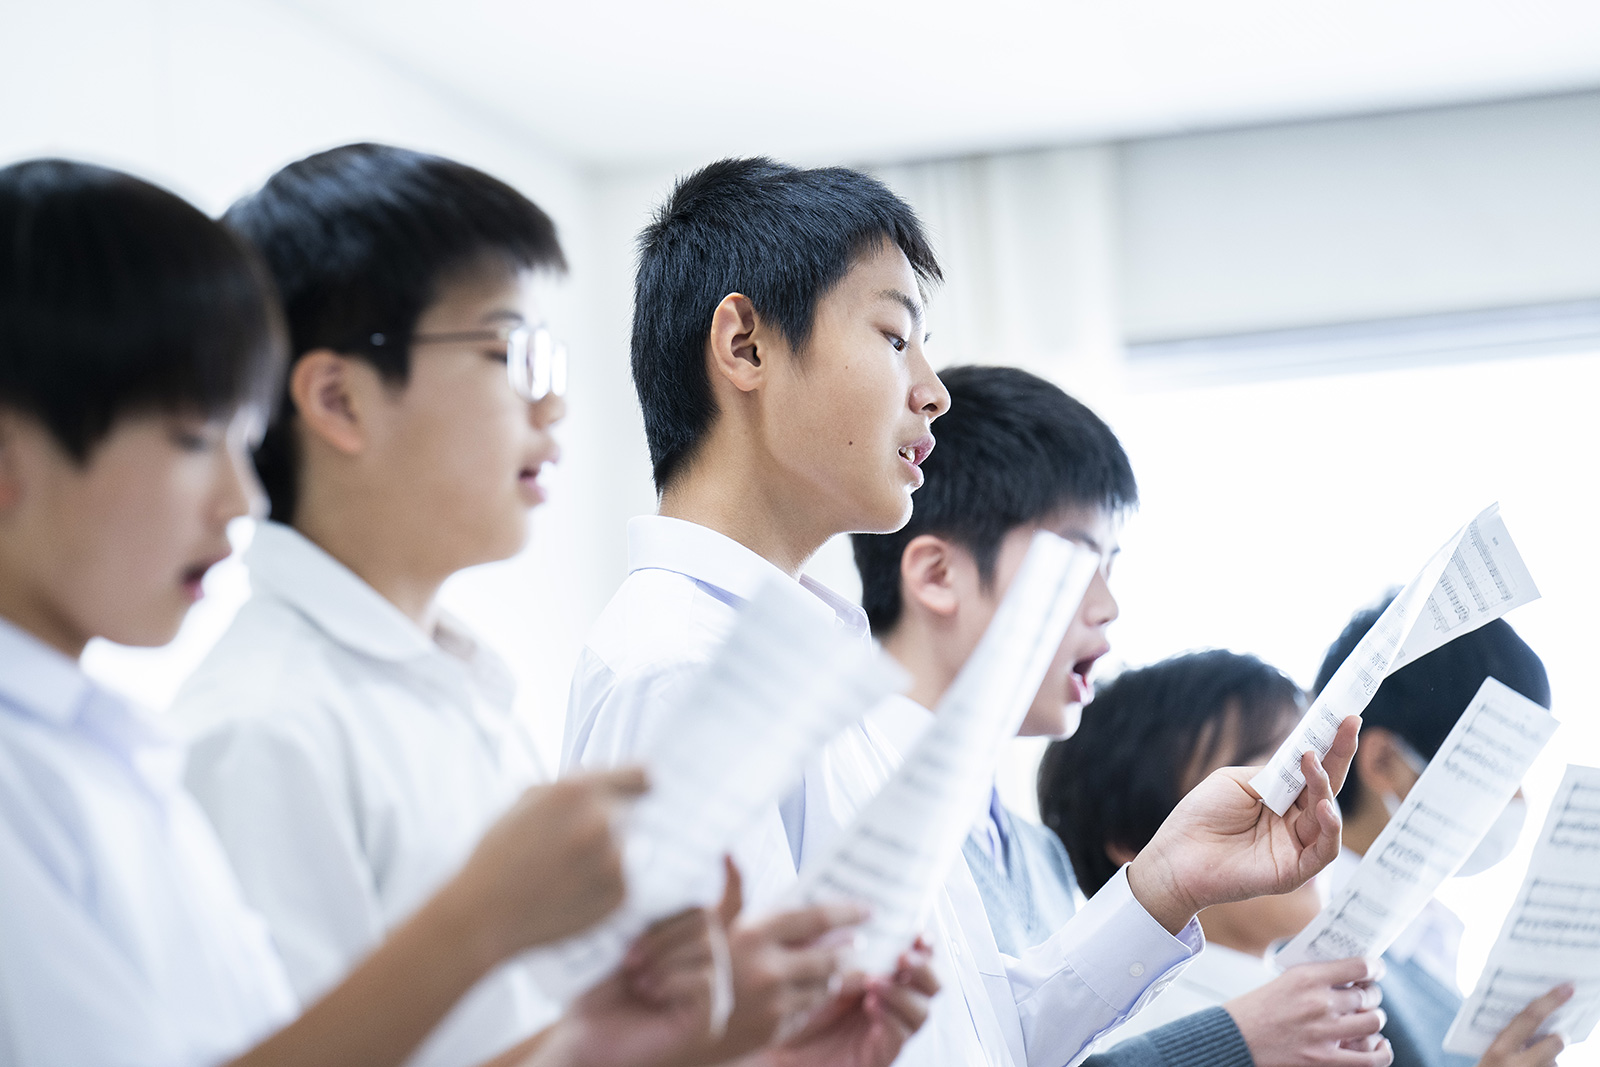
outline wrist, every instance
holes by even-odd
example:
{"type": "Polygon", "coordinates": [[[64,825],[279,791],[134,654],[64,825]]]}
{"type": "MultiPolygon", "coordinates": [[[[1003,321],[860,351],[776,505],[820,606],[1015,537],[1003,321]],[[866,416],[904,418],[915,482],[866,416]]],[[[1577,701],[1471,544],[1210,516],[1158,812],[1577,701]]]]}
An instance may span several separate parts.
{"type": "Polygon", "coordinates": [[[486,974],[517,950],[509,935],[493,919],[497,911],[491,902],[483,899],[468,877],[463,875],[449,881],[418,914],[463,963],[479,976],[486,974]]]}
{"type": "Polygon", "coordinates": [[[1130,891],[1136,900],[1162,927],[1175,936],[1188,925],[1200,909],[1188,896],[1168,865],[1159,861],[1147,847],[1127,867],[1127,878],[1130,891]]]}

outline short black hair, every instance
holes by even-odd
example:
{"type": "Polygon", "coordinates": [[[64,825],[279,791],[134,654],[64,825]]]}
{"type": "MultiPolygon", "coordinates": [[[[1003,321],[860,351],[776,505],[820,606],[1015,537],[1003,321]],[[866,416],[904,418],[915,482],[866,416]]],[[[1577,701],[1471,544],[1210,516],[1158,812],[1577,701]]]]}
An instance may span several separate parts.
{"type": "Polygon", "coordinates": [[[902,251],[921,282],[942,278],[936,258],[915,211],[877,179],[847,168],[800,169],[765,158],[721,159],[683,178],[640,236],[631,351],[633,378],[641,406],[657,490],[663,489],[693,456],[716,414],[704,352],[714,309],[729,293],[743,293],[766,322],[776,327],[798,353],[811,335],[817,305],[863,255],[890,241],[902,251]]]}
{"type": "Polygon", "coordinates": [[[1253,656],[1219,649],[1181,655],[1141,669],[1126,671],[1104,686],[1089,706],[1075,735],[1049,745],[1039,768],[1037,783],[1041,819],[1064,843],[1083,893],[1093,895],[1115,874],[1119,866],[1106,853],[1115,845],[1136,852],[1145,847],[1182,797],[1186,772],[1219,761],[1234,766],[1280,743],[1300,705],[1300,690],[1284,673],[1253,656]],[[1223,750],[1232,716],[1232,752],[1223,750]]]}
{"type": "Polygon", "coordinates": [[[281,319],[268,275],[244,243],[183,199],[148,182],[108,168],[59,159],[38,159],[0,168],[0,404],[39,419],[69,456],[82,463],[122,416],[155,411],[223,417],[250,403],[270,404],[284,359],[281,319]]]}
{"type": "Polygon", "coordinates": [[[1014,367],[960,366],[939,372],[951,399],[950,409],[938,422],[935,447],[922,464],[925,482],[913,498],[913,513],[907,525],[893,534],[853,534],[854,558],[862,580],[862,603],[874,634],[881,638],[895,628],[902,614],[901,563],[904,549],[917,535],[933,534],[952,540],[972,554],[984,583],[992,581],[997,554],[1004,537],[1019,526],[1043,520],[1066,507],[1089,506],[1120,512],[1137,505],[1137,485],[1126,452],[1110,427],[1086,406],[1046,380],[1014,367]]]}
{"type": "MultiPolygon", "coordinates": [[[[320,152],[282,168],[258,191],[233,204],[222,220],[261,251],[284,300],[293,359],[322,347],[365,358],[388,380],[401,385],[409,378],[411,336],[419,319],[440,294],[440,287],[469,271],[502,262],[509,269],[566,269],[553,222],[540,208],[508,184],[467,165],[433,155],[385,145],[361,143],[320,152]]],[[[293,405],[285,399],[256,454],[256,466],[271,503],[271,518],[291,523],[299,491],[293,433],[293,405]]]]}
{"type": "MultiPolygon", "coordinates": [[[[1404,666],[1384,679],[1361,717],[1361,730],[1377,726],[1391,730],[1426,759],[1432,759],[1487,677],[1493,677],[1515,691],[1548,709],[1551,705],[1551,692],[1544,664],[1504,619],[1495,619],[1404,666]]],[[[1318,695],[1394,598],[1391,594],[1376,606],[1357,612],[1327,651],[1311,692],[1318,695]]],[[[1347,813],[1359,806],[1364,790],[1357,766],[1353,763],[1337,798],[1347,813]]]]}

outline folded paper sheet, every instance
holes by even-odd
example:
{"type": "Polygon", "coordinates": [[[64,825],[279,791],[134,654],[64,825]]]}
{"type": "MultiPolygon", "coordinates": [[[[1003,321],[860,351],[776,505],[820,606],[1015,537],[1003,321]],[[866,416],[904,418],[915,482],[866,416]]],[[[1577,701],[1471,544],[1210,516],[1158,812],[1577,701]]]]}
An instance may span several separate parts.
{"type": "Polygon", "coordinates": [[[1600,769],[1569,765],[1542,829],[1522,885],[1474,991],[1462,1007],[1444,1041],[1445,1050],[1480,1057],[1505,1025],[1532,1001],[1564,981],[1573,982],[1577,994],[1547,1021],[1539,1033],[1561,1032],[1571,1043],[1586,1040],[1600,1019],[1600,769]]]}
{"type": "Polygon", "coordinates": [[[734,841],[799,780],[805,762],[819,753],[828,740],[888,695],[904,687],[906,676],[898,666],[819,616],[808,592],[774,580],[741,610],[734,632],[679,706],[667,710],[651,736],[655,741],[646,758],[652,787],[630,813],[623,840],[628,896],[622,908],[594,930],[530,954],[529,961],[544,992],[563,1003],[593,985],[619,965],[629,944],[654,921],[686,908],[716,903],[724,881],[722,858],[734,841]]]}
{"type": "Polygon", "coordinates": [[[1283,815],[1305,787],[1299,764],[1304,752],[1314,751],[1319,759],[1326,754],[1343,719],[1361,714],[1388,673],[1540,596],[1498,513],[1498,505],[1492,505],[1456,533],[1401,591],[1334,674],[1290,736],[1250,784],[1275,813],[1283,815]]]}
{"type": "Polygon", "coordinates": [[[1339,890],[1320,914],[1273,959],[1280,966],[1361,956],[1374,958],[1382,954],[1422,910],[1442,883],[1456,872],[1486,834],[1557,727],[1556,720],[1543,708],[1490,677],[1484,683],[1394,816],[1367,852],[1349,883],[1339,890]]]}
{"type": "Polygon", "coordinates": [[[865,902],[873,913],[858,933],[853,963],[868,973],[885,974],[918,934],[939,890],[991,788],[995,767],[1005,744],[1015,735],[1098,567],[1098,556],[1048,533],[1039,533],[985,635],[936,709],[935,718],[894,775],[815,864],[802,871],[798,897],[804,904],[843,899],[865,902]]]}

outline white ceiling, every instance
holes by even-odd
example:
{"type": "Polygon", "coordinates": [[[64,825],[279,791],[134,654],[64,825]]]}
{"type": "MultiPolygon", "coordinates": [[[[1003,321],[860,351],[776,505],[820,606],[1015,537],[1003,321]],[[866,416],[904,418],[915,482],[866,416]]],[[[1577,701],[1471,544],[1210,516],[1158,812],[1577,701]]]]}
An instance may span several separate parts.
{"type": "Polygon", "coordinates": [[[812,0],[804,3],[710,0],[280,0],[499,116],[574,160],[604,168],[733,152],[765,151],[796,158],[887,160],[1516,96],[1600,85],[1600,1],[1581,0],[812,0]]]}

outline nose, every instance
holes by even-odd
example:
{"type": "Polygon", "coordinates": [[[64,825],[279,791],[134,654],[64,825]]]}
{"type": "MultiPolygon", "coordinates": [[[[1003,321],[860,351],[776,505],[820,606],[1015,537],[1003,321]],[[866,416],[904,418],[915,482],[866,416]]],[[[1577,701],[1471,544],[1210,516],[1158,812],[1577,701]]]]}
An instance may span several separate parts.
{"type": "Polygon", "coordinates": [[[1093,626],[1100,627],[1107,626],[1119,616],[1120,611],[1118,603],[1110,590],[1104,570],[1097,572],[1085,595],[1082,610],[1085,619],[1093,626]]]}
{"type": "Polygon", "coordinates": [[[915,373],[909,398],[909,405],[913,411],[926,417],[931,421],[948,411],[951,402],[949,393],[919,349],[915,357],[915,373]]]}
{"type": "Polygon", "coordinates": [[[245,448],[231,443],[224,451],[217,493],[216,517],[223,527],[233,519],[245,515],[260,518],[266,514],[266,496],[257,478],[253,463],[245,448]]]}
{"type": "Polygon", "coordinates": [[[529,404],[529,420],[534,427],[541,430],[547,430],[565,418],[567,411],[565,397],[550,393],[540,400],[529,404]]]}

